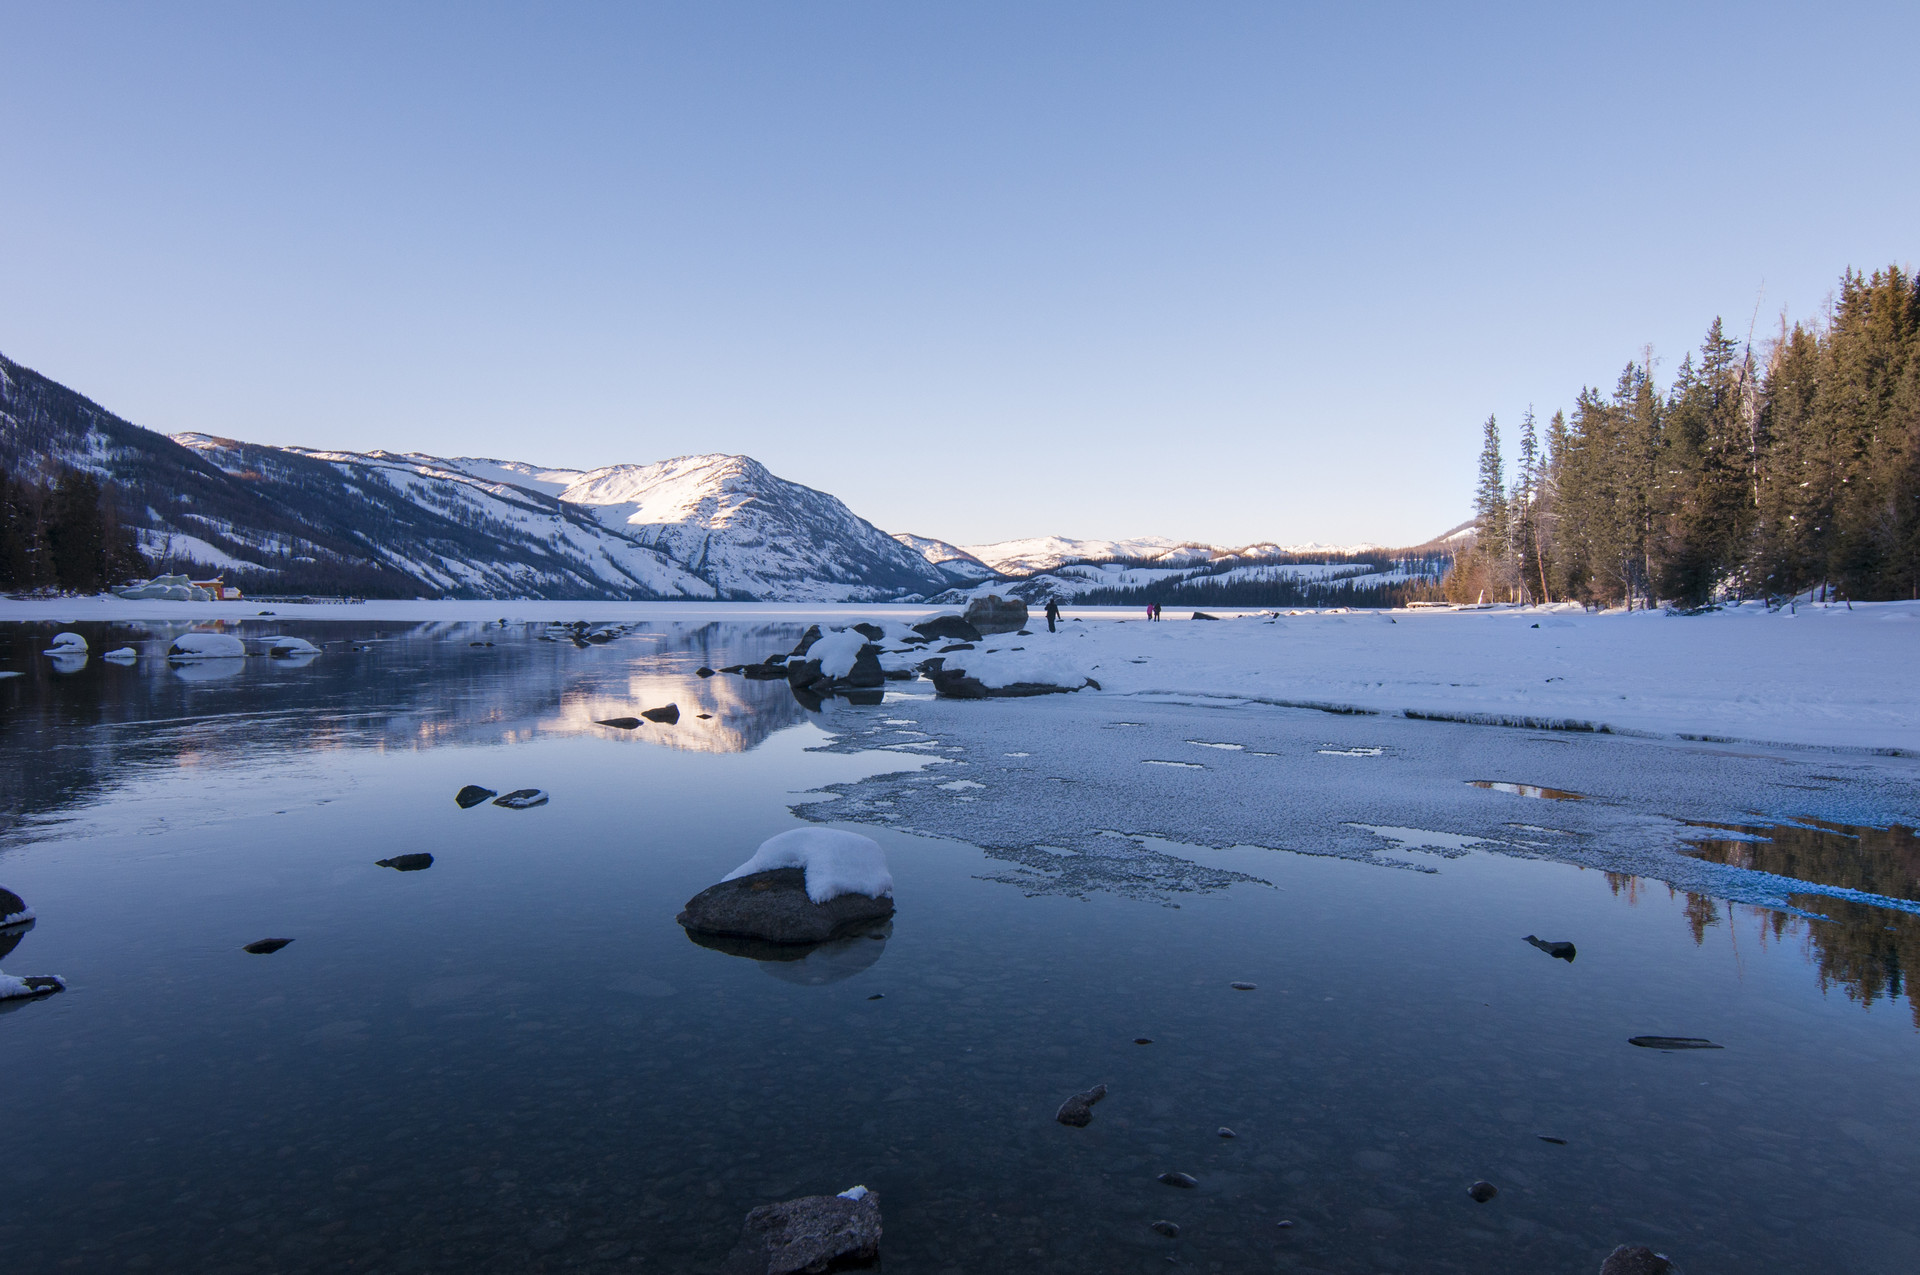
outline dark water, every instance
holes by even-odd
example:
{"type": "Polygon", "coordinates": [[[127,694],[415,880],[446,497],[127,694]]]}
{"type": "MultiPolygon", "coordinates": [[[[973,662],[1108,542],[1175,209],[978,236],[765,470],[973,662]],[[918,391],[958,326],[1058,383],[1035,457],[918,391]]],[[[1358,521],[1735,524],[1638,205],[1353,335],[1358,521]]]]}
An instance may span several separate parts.
{"type": "Polygon", "coordinates": [[[695,947],[671,920],[683,901],[795,822],[791,794],[903,766],[900,756],[809,752],[832,733],[911,713],[911,701],[806,714],[779,684],[692,674],[790,646],[792,627],[653,625],[586,651],[516,628],[283,625],[330,648],[298,668],[261,658],[184,677],[155,662],[54,674],[37,652],[50,628],[0,633],[0,726],[0,878],[39,912],[4,968],[66,975],[71,991],[0,1015],[0,1259],[9,1271],[699,1271],[715,1269],[753,1205],[863,1183],[882,1194],[887,1268],[898,1271],[1592,1271],[1615,1242],[1651,1242],[1694,1272],[1920,1270],[1920,1039],[1900,962],[1903,916],[1819,899],[1820,922],[1679,893],[1642,879],[1475,852],[1426,874],[1263,851],[1192,852],[1199,861],[1266,881],[1167,899],[1027,897],[973,847],[866,827],[888,850],[900,909],[889,938],[784,967],[695,947]],[[546,807],[457,809],[452,794],[464,784],[548,790],[546,807]],[[1061,1100],[1098,1082],[1111,1090],[1085,1130],[1051,1120],[1061,1100]],[[619,733],[591,724],[671,701],[681,724],[619,733]],[[1626,1045],[1635,1034],[1710,1038],[1724,1050],[1667,1054],[1626,1045]],[[1571,965],[1521,942],[1525,934],[1579,943],[1571,965]],[[435,855],[431,869],[400,874],[373,861],[415,851],[435,855]],[[238,950],[270,935],[295,941],[270,957],[238,950]],[[1477,1178],[1500,1187],[1485,1205],[1465,1194],[1477,1178]],[[1169,1170],[1199,1179],[1189,1192],[1156,1181],[1169,1170]]]}

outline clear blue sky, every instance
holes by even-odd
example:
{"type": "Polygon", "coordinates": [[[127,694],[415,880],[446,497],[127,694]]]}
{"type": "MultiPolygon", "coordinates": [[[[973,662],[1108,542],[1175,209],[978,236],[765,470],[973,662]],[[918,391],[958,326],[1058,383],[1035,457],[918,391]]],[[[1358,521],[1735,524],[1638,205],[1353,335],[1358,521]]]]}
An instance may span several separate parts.
{"type": "Polygon", "coordinates": [[[1036,534],[1413,542],[1466,517],[1482,419],[1562,406],[1652,344],[1668,375],[1717,313],[1738,333],[1818,312],[1843,268],[1913,262],[1920,245],[1920,94],[1913,93],[1920,4],[1391,6],[1171,3],[193,4],[0,3],[0,349],[144,425],[277,443],[486,455],[581,467],[707,451],[747,452],[787,477],[833,492],[880,526],[968,543],[1036,534]]]}

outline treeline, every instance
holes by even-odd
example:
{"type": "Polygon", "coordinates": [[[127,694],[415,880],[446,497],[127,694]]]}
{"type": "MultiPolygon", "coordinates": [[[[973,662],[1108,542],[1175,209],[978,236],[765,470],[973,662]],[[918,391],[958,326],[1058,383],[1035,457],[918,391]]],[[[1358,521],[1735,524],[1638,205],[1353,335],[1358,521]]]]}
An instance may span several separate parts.
{"type": "Polygon", "coordinates": [[[129,579],[151,575],[151,567],[140,551],[134,530],[122,521],[113,496],[93,473],[65,466],[48,481],[32,475],[9,472],[0,477],[0,588],[16,590],[57,589],[88,594],[129,579]]]}
{"type": "Polygon", "coordinates": [[[1168,606],[1310,608],[1342,606],[1359,607],[1397,607],[1423,587],[1431,589],[1453,564],[1453,554],[1442,551],[1404,554],[1287,555],[1255,563],[1235,563],[1235,567],[1301,565],[1343,566],[1355,568],[1352,575],[1334,578],[1275,574],[1271,579],[1232,579],[1227,572],[1189,576],[1130,587],[1111,587],[1075,593],[1075,604],[1134,606],[1155,602],[1168,606]]]}
{"type": "Polygon", "coordinates": [[[1697,355],[1689,354],[1665,393],[1656,388],[1648,359],[1627,365],[1611,391],[1583,390],[1570,417],[1556,412],[1541,437],[1530,411],[1521,427],[1515,483],[1505,485],[1498,423],[1486,421],[1476,497],[1476,542],[1442,586],[1450,601],[1579,601],[1605,605],[1699,607],[1723,600],[1790,598],[1810,591],[1849,601],[1920,597],[1920,288],[1912,276],[1892,266],[1868,277],[1849,270],[1832,305],[1818,320],[1785,328],[1760,358],[1714,321],[1697,355]]]}

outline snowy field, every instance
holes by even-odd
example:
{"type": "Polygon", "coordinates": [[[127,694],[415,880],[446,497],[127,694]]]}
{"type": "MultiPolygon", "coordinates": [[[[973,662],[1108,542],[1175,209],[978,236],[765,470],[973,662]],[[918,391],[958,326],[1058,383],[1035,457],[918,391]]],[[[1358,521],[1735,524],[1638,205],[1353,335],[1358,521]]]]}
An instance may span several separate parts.
{"type": "MultiPolygon", "coordinates": [[[[1111,696],[1160,696],[1362,710],[1382,714],[1822,748],[1920,753],[1920,602],[1799,607],[1775,612],[1753,605],[1695,617],[1654,612],[1589,614],[1573,607],[1472,611],[1435,610],[1274,614],[1223,611],[1220,623],[1187,620],[1184,609],[1153,625],[1131,610],[1068,607],[1064,633],[1050,639],[1036,613],[1029,652],[1054,641],[1111,696]]],[[[135,602],[104,598],[0,603],[0,621],[206,621],[253,619],[264,609],[283,619],[385,622],[524,620],[795,622],[842,626],[864,618],[921,618],[938,608],[823,604],[377,601],[351,605],[135,602]]]]}

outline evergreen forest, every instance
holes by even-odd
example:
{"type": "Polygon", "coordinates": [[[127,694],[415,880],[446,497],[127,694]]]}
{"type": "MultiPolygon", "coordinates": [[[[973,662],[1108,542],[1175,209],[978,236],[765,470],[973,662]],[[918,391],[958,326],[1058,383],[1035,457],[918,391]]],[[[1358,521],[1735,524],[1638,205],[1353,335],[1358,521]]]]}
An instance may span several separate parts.
{"type": "Polygon", "coordinates": [[[87,593],[152,573],[139,549],[134,531],[120,519],[113,494],[90,472],[63,466],[49,481],[14,473],[0,474],[0,589],[27,591],[49,589],[87,593]]]}
{"type": "Polygon", "coordinates": [[[1507,485],[1498,423],[1485,422],[1476,499],[1475,540],[1441,587],[1450,601],[1574,601],[1607,606],[1697,608],[1742,599],[1788,600],[1803,595],[1859,601],[1920,597],[1920,288],[1912,274],[1891,266],[1867,276],[1849,269],[1824,314],[1782,329],[1762,350],[1728,336],[1718,318],[1663,392],[1653,381],[1650,356],[1626,365],[1610,391],[1588,388],[1540,429],[1530,410],[1520,426],[1515,479],[1507,485]]]}

